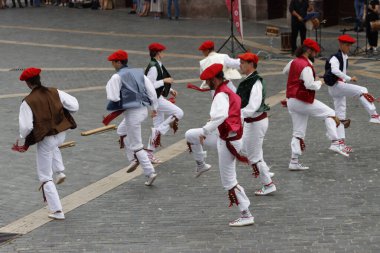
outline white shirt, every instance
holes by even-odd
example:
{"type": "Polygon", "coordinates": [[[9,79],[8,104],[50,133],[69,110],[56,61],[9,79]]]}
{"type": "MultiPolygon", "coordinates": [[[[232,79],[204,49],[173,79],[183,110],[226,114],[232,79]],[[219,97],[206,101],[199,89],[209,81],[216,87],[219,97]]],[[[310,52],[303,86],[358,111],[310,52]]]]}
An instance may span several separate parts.
{"type": "Polygon", "coordinates": [[[244,107],[241,111],[241,117],[244,118],[253,118],[258,116],[263,113],[261,112],[257,112],[261,105],[262,99],[262,90],[263,88],[261,80],[257,80],[255,84],[253,86],[250,95],[249,101],[246,107],[244,107]]]}
{"type": "MultiPolygon", "coordinates": [[[[121,78],[119,74],[115,73],[116,74],[113,74],[109,81],[108,81],[106,86],[107,100],[109,100],[115,102],[120,101],[120,92],[122,83],[121,82],[121,78]]],[[[151,109],[156,110],[158,106],[157,97],[156,91],[155,90],[152,84],[148,78],[144,75],[144,82],[145,88],[147,92],[148,97],[152,103],[151,108],[151,109]]]]}
{"type": "Polygon", "coordinates": [[[339,67],[340,65],[339,60],[334,56],[330,59],[329,63],[331,64],[331,70],[332,74],[333,74],[347,82],[351,80],[351,77],[346,74],[347,69],[347,65],[348,55],[342,53],[343,61],[343,71],[340,71],[339,67]]]}
{"type": "MultiPolygon", "coordinates": [[[[155,67],[151,67],[148,72],[147,75],[148,79],[150,80],[154,87],[156,89],[161,87],[164,86],[164,83],[163,79],[157,81],[158,73],[157,68],[155,67]]],[[[162,63],[159,61],[157,61],[161,69],[162,72],[162,63]]]]}
{"type": "Polygon", "coordinates": [[[229,105],[229,98],[227,94],[223,92],[219,92],[214,98],[211,106],[210,113],[210,119],[203,128],[204,135],[207,135],[216,130],[217,130],[218,126],[222,124],[228,117],[229,105]]]}
{"type": "MultiPolygon", "coordinates": [[[[19,128],[20,138],[25,138],[30,134],[33,129],[33,113],[30,107],[24,99],[20,107],[19,118],[19,128]]],[[[75,113],[79,108],[79,104],[76,98],[70,95],[65,92],[58,90],[58,93],[62,104],[64,108],[68,110],[71,113],[75,113]]]]}
{"type": "MultiPolygon", "coordinates": [[[[316,81],[314,78],[313,71],[311,67],[307,66],[302,71],[300,77],[300,79],[304,81],[304,85],[307,89],[312,90],[318,90],[321,88],[322,82],[320,81],[316,81]]],[[[285,74],[289,74],[290,67],[293,60],[287,64],[283,70],[284,75],[285,74]]],[[[312,65],[314,64],[308,59],[309,63],[312,65]]]]}

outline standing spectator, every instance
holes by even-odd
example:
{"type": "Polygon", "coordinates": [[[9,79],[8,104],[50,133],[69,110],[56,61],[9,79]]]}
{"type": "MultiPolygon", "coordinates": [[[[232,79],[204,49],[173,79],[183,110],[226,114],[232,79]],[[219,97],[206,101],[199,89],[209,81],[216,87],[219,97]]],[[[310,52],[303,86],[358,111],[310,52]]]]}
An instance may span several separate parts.
{"type": "Polygon", "coordinates": [[[150,12],[153,12],[154,14],[154,18],[156,19],[160,19],[161,14],[163,9],[163,4],[162,0],[151,0],[150,8],[150,12]]]}
{"type": "MultiPolygon", "coordinates": [[[[25,7],[28,7],[28,0],[25,0],[25,7]]],[[[33,6],[33,0],[30,0],[30,6],[33,6]]]]}
{"type": "Polygon", "coordinates": [[[150,1],[152,0],[144,0],[144,2],[143,9],[139,15],[140,16],[148,16],[150,8],[150,1]]]}
{"type": "Polygon", "coordinates": [[[364,12],[364,1],[366,0],[355,0],[354,4],[356,17],[356,21],[354,29],[358,32],[363,31],[362,22],[362,20],[364,12]]]}
{"type": "MultiPolygon", "coordinates": [[[[14,0],[12,0],[12,8],[16,8],[16,1],[14,0]]],[[[19,6],[19,8],[23,8],[23,7],[20,0],[17,0],[17,2],[19,6]]]]}
{"type": "Polygon", "coordinates": [[[172,2],[174,2],[175,14],[175,19],[178,20],[180,14],[179,5],[179,0],[168,0],[168,6],[167,13],[168,17],[171,21],[172,18],[171,13],[172,2]]]}
{"type": "Polygon", "coordinates": [[[312,7],[309,3],[308,0],[291,0],[289,7],[289,11],[291,14],[291,39],[292,53],[293,55],[297,47],[297,41],[298,33],[300,33],[301,40],[301,44],[302,44],[306,37],[306,29],[304,21],[304,17],[305,17],[308,11],[312,11],[312,7]]]}
{"type": "Polygon", "coordinates": [[[137,8],[139,5],[139,0],[133,0],[133,4],[132,9],[129,13],[130,14],[136,14],[137,12],[137,8]]]}
{"type": "Polygon", "coordinates": [[[378,38],[378,31],[374,31],[371,29],[371,25],[370,23],[374,21],[379,20],[379,0],[367,0],[365,6],[365,10],[366,10],[365,14],[366,26],[368,42],[370,47],[369,50],[372,52],[377,52],[378,38]]]}

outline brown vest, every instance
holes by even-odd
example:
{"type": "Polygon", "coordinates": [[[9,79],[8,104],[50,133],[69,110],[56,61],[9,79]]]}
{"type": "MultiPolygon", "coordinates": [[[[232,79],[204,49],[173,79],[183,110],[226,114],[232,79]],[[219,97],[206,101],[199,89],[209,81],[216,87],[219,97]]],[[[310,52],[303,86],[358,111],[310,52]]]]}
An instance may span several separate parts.
{"type": "Polygon", "coordinates": [[[25,144],[32,145],[42,140],[46,136],[55,135],[66,130],[70,128],[72,129],[76,128],[76,124],[70,113],[65,109],[64,109],[59,97],[58,90],[54,88],[49,88],[42,86],[32,90],[32,92],[24,99],[31,109],[33,113],[33,129],[31,133],[26,137],[25,144]]]}

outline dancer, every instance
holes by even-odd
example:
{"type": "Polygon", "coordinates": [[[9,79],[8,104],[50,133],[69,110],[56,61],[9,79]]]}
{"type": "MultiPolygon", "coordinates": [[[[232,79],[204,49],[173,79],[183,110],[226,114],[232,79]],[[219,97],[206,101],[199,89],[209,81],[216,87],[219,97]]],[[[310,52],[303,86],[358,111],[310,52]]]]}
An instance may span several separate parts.
{"type": "Polygon", "coordinates": [[[335,111],[315,98],[315,91],[320,89],[321,85],[323,84],[323,80],[316,80],[315,72],[312,63],[316,55],[320,50],[318,43],[310,39],[305,39],[304,43],[296,51],[296,58],[288,65],[289,69],[284,71],[289,73],[288,78],[286,95],[288,100],[287,107],[293,123],[293,137],[291,143],[291,148],[292,152],[291,159],[289,166],[289,170],[305,170],[310,168],[299,163],[299,157],[305,149],[305,145],[304,140],[306,132],[308,117],[313,116],[324,120],[326,127],[328,136],[331,141],[331,145],[329,149],[348,158],[349,154],[345,152],[340,144],[337,132],[337,128],[340,124],[339,119],[335,116],[335,111]]]}
{"type": "Polygon", "coordinates": [[[16,151],[23,152],[27,151],[29,146],[36,144],[37,148],[37,172],[39,180],[41,184],[40,189],[42,190],[44,201],[47,202],[49,208],[52,213],[47,216],[52,219],[62,220],[65,219],[61,202],[55,185],[53,181],[53,173],[57,173],[56,182],[58,185],[65,180],[64,167],[61,153],[58,147],[64,142],[66,134],[66,130],[76,128],[76,124],[70,113],[78,112],[79,106],[76,98],[58,89],[42,86],[40,79],[41,69],[32,67],[24,70],[20,77],[20,81],[25,81],[27,85],[31,90],[31,93],[25,97],[20,107],[19,121],[20,131],[20,137],[26,140],[24,146],[18,146],[18,140],[12,149],[16,151]]]}
{"type": "Polygon", "coordinates": [[[357,41],[349,35],[342,35],[338,37],[339,44],[339,48],[338,52],[330,57],[326,62],[324,80],[328,87],[329,94],[333,98],[336,114],[342,124],[339,125],[338,130],[338,137],[346,152],[352,152],[352,148],[350,146],[346,146],[345,139],[345,128],[349,127],[350,121],[346,116],[346,97],[358,98],[360,102],[370,116],[369,122],[380,124],[380,117],[376,110],[374,103],[375,99],[370,93],[369,95],[367,88],[361,86],[347,83],[351,81],[356,83],[358,79],[355,76],[351,77],[347,75],[348,61],[348,53],[352,44],[353,44],[357,41]]]}
{"type": "Polygon", "coordinates": [[[160,160],[154,157],[154,152],[157,147],[160,146],[161,136],[166,134],[171,127],[175,134],[178,129],[178,122],[183,118],[183,110],[165,98],[170,93],[173,97],[177,97],[177,91],[171,88],[174,81],[162,63],[164,55],[163,51],[167,48],[161,44],[157,43],[153,43],[148,46],[151,60],[145,71],[145,75],[147,76],[155,88],[158,100],[157,116],[153,117],[153,127],[151,130],[151,134],[147,148],[147,151],[150,159],[156,163],[160,163],[160,160]]]}
{"type": "Polygon", "coordinates": [[[147,118],[148,114],[147,106],[152,109],[152,116],[156,116],[157,103],[156,94],[150,81],[144,74],[142,69],[138,69],[128,68],[128,54],[122,50],[117,50],[108,57],[108,61],[110,61],[117,72],[111,78],[106,85],[107,99],[110,101],[106,109],[110,111],[124,110],[125,132],[127,136],[124,140],[127,158],[131,163],[127,169],[127,173],[133,172],[140,164],[146,177],[145,186],[151,186],[157,176],[155,170],[150,161],[146,152],[143,147],[141,133],[141,123],[147,118]]]}
{"type": "Polygon", "coordinates": [[[256,195],[266,195],[275,191],[276,191],[276,187],[271,178],[269,168],[263,158],[263,150],[262,148],[265,135],[268,128],[268,122],[267,111],[269,111],[269,106],[265,104],[266,90],[262,77],[260,77],[257,71],[258,57],[252,53],[246,53],[238,56],[241,63],[240,67],[243,74],[248,75],[239,85],[236,93],[241,97],[241,116],[244,121],[244,125],[242,141],[242,153],[249,159],[249,164],[253,170],[253,174],[256,178],[259,177],[263,187],[255,192],[256,195]]]}
{"type": "Polygon", "coordinates": [[[192,150],[193,155],[196,160],[202,158],[202,151],[201,147],[205,142],[217,148],[218,154],[220,174],[223,187],[227,190],[230,201],[230,206],[236,203],[241,213],[241,217],[229,223],[229,225],[234,227],[250,225],[254,224],[254,219],[249,210],[250,202],[243,189],[238,183],[236,177],[236,158],[240,157],[238,153],[241,147],[242,127],[240,111],[240,106],[241,102],[240,97],[230,90],[227,86],[228,80],[224,79],[223,64],[213,64],[202,72],[200,79],[206,81],[209,87],[215,91],[215,93],[211,107],[210,115],[211,119],[203,128],[191,129],[186,132],[186,138],[192,150]],[[209,139],[211,133],[218,132],[216,138],[209,139]]]}

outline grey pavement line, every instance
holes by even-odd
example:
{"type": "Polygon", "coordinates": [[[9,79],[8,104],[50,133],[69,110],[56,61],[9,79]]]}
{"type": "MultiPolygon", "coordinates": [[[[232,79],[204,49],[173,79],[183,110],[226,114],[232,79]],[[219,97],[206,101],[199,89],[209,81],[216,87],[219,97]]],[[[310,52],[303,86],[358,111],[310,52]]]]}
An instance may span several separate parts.
{"type": "MultiPolygon", "coordinates": [[[[100,85],[102,86],[95,86],[79,88],[68,89],[62,90],[69,93],[81,92],[84,91],[88,91],[105,90],[105,85],[100,85]]],[[[30,93],[15,93],[17,94],[12,94],[0,95],[0,99],[12,98],[19,97],[24,97],[28,95],[30,93]]],[[[182,80],[177,80],[176,79],[175,84],[179,84],[192,82],[199,81],[199,79],[180,79],[182,80]]]]}
{"type": "MultiPolygon", "coordinates": [[[[102,179],[79,190],[63,198],[62,203],[65,213],[67,213],[77,208],[102,195],[124,183],[125,183],[142,174],[140,166],[135,172],[127,174],[126,171],[126,167],[102,179]]],[[[47,217],[47,210],[46,207],[38,210],[11,223],[5,226],[0,228],[0,233],[10,233],[25,234],[34,230],[51,221],[53,221],[47,217]]],[[[183,153],[187,150],[186,140],[182,139],[168,147],[156,153],[164,163],[165,162],[172,159],[183,153]]],[[[285,98],[285,89],[277,94],[268,98],[267,99],[267,103],[272,107],[279,103],[283,99],[285,98]]]]}
{"type": "MultiPolygon", "coordinates": [[[[71,93],[86,91],[92,91],[101,90],[105,89],[105,85],[101,85],[103,86],[95,86],[79,88],[69,89],[63,90],[63,91],[71,93]]],[[[0,99],[12,98],[19,97],[24,97],[28,95],[30,93],[17,93],[15,94],[10,94],[0,95],[0,99]]],[[[198,78],[196,79],[187,79],[175,80],[175,83],[178,84],[201,81],[198,78]]],[[[271,73],[265,73],[259,74],[262,76],[279,75],[283,73],[281,72],[273,72],[271,73]]]]}
{"type": "MultiPolygon", "coordinates": [[[[51,44],[38,43],[30,42],[17,41],[5,40],[0,40],[0,44],[20,45],[39,47],[57,48],[70,49],[81,50],[94,51],[113,52],[117,50],[119,49],[105,48],[96,48],[80,46],[67,45],[51,44]]],[[[165,53],[165,56],[170,57],[184,58],[193,59],[200,59],[204,58],[202,56],[185,54],[169,53],[165,53]]],[[[145,55],[149,55],[147,51],[127,50],[126,50],[129,54],[145,55]]]]}
{"type": "MultiPolygon", "coordinates": [[[[43,31],[52,32],[69,33],[82,34],[99,35],[121,37],[144,38],[175,38],[192,39],[196,38],[203,39],[226,39],[228,36],[221,36],[199,35],[173,35],[151,34],[146,34],[124,33],[105,32],[87,31],[77,30],[61,29],[53,28],[35,27],[13,26],[4,25],[0,25],[0,28],[7,29],[15,29],[26,30],[43,31]]],[[[244,38],[255,39],[266,38],[266,36],[250,36],[244,38]]]]}
{"type": "MultiPolygon", "coordinates": [[[[46,68],[42,67],[40,68],[44,71],[114,71],[114,68],[110,68],[92,67],[82,67],[62,68],[46,68]]],[[[171,70],[199,70],[199,67],[166,67],[166,69],[171,70]]],[[[1,67],[0,72],[19,71],[24,70],[20,68],[2,68],[1,67]]]]}

